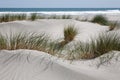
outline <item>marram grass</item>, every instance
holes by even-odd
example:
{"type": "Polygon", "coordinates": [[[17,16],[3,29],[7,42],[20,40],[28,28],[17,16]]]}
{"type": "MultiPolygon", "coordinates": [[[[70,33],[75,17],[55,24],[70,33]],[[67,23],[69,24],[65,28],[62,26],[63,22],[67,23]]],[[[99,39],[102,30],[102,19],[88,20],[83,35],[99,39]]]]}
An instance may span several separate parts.
{"type": "Polygon", "coordinates": [[[9,50],[24,49],[36,50],[46,52],[50,54],[55,54],[55,50],[57,54],[57,51],[59,51],[59,48],[55,47],[57,46],[53,40],[52,42],[50,38],[48,38],[50,37],[44,34],[29,33],[10,33],[10,35],[6,35],[6,37],[4,34],[4,37],[1,33],[0,36],[0,50],[6,49],[9,50]]]}
{"type": "Polygon", "coordinates": [[[27,15],[25,14],[4,14],[0,16],[0,22],[6,22],[18,20],[26,20],[27,19],[27,15]]]}
{"type": "Polygon", "coordinates": [[[73,40],[78,33],[78,30],[73,26],[75,25],[69,25],[65,28],[64,29],[64,40],[67,42],[69,42],[73,40]]]}
{"type": "Polygon", "coordinates": [[[31,20],[33,21],[37,19],[37,14],[36,13],[32,13],[30,17],[30,21],[31,20]]]}
{"type": "Polygon", "coordinates": [[[107,33],[102,33],[102,35],[101,33],[97,39],[92,39],[91,43],[76,42],[74,45],[75,48],[72,50],[70,50],[68,59],[92,59],[100,56],[107,53],[115,50],[116,51],[120,51],[120,36],[117,36],[119,35],[115,33],[109,34],[111,33],[105,34],[107,33]]]}
{"type": "Polygon", "coordinates": [[[104,25],[109,26],[109,31],[111,31],[115,29],[116,26],[117,28],[118,23],[117,25],[117,21],[115,22],[110,21],[105,17],[102,15],[96,15],[91,21],[91,22],[101,24],[99,25],[104,25]]]}
{"type": "MultiPolygon", "coordinates": [[[[116,51],[120,51],[120,36],[118,34],[114,33],[103,33],[99,35],[97,39],[95,39],[91,38],[92,41],[90,43],[80,42],[76,42],[71,45],[68,45],[64,44],[61,48],[60,45],[59,41],[57,41],[51,40],[49,36],[45,34],[30,33],[26,33],[22,32],[24,33],[9,33],[11,34],[6,36],[1,34],[0,35],[0,50],[6,49],[8,50],[25,49],[36,50],[45,52],[53,55],[57,54],[61,54],[61,53],[65,52],[65,55],[64,56],[68,55],[67,58],[68,59],[73,59],[71,60],[78,59],[92,59],[98,57],[102,55],[110,52],[116,50],[116,51]]],[[[74,39],[73,37],[72,39],[68,40],[70,41],[74,39]]],[[[71,32],[71,29],[70,30],[71,32]]]]}
{"type": "Polygon", "coordinates": [[[102,15],[96,15],[91,21],[91,22],[96,23],[103,25],[107,25],[108,23],[108,22],[107,18],[102,15]]]}
{"type": "Polygon", "coordinates": [[[59,48],[63,47],[64,46],[70,42],[74,40],[75,36],[79,33],[78,32],[77,28],[74,27],[74,25],[68,25],[68,26],[64,28],[64,40],[59,43],[59,48]]]}

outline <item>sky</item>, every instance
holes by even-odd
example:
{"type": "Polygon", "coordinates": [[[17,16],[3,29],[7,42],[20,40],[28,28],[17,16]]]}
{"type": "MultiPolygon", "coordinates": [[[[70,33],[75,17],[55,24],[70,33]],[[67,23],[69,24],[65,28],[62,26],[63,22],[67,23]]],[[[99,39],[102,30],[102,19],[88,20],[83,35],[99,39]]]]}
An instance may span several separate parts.
{"type": "Polygon", "coordinates": [[[120,0],[0,0],[0,8],[120,8],[120,0]]]}

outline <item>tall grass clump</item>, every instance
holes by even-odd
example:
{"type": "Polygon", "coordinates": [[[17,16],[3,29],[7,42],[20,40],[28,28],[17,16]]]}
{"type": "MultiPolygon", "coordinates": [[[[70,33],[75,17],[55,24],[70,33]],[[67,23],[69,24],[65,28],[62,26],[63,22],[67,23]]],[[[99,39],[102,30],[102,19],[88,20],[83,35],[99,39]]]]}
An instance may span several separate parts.
{"type": "Polygon", "coordinates": [[[9,50],[24,49],[36,50],[46,52],[53,55],[57,53],[59,52],[57,51],[61,51],[60,50],[57,43],[56,42],[51,40],[48,35],[47,35],[43,33],[39,34],[35,33],[26,33],[22,32],[24,33],[10,33],[10,35],[4,35],[4,37],[1,33],[0,36],[0,50],[6,49],[9,50]]]}
{"type": "Polygon", "coordinates": [[[33,20],[37,19],[37,14],[36,13],[32,13],[30,17],[30,20],[35,21],[33,20]]]}
{"type": "Polygon", "coordinates": [[[104,34],[100,35],[98,39],[97,38],[96,42],[92,42],[92,44],[91,44],[93,48],[95,57],[97,57],[104,54],[109,52],[110,51],[115,50],[120,51],[120,36],[119,38],[118,34],[114,33],[110,34],[111,33],[107,34],[104,34]]]}
{"type": "Polygon", "coordinates": [[[65,28],[64,29],[64,41],[62,41],[61,40],[60,45],[63,46],[70,42],[74,40],[75,36],[78,34],[78,30],[73,26],[75,25],[69,25],[65,28]]]}
{"type": "Polygon", "coordinates": [[[62,15],[61,18],[64,19],[71,19],[71,16],[69,15],[62,15]]]}
{"type": "Polygon", "coordinates": [[[8,22],[9,20],[10,15],[8,14],[3,14],[5,15],[1,15],[0,18],[0,22],[8,22]]]}
{"type": "Polygon", "coordinates": [[[107,18],[102,15],[96,15],[91,21],[91,22],[96,23],[103,25],[108,25],[108,21],[107,18]]]}
{"type": "Polygon", "coordinates": [[[28,43],[27,39],[27,35],[26,35],[23,33],[19,33],[13,34],[12,32],[8,38],[7,36],[8,44],[8,49],[10,50],[23,49],[27,48],[27,43],[28,43]]]}
{"type": "Polygon", "coordinates": [[[116,50],[116,51],[120,51],[120,36],[119,38],[118,34],[114,33],[110,34],[111,33],[107,34],[102,33],[102,35],[101,33],[97,39],[92,39],[94,38],[90,39],[93,40],[89,43],[81,42],[77,42],[74,46],[76,47],[72,50],[70,51],[72,52],[69,52],[71,57],[73,57],[70,59],[92,59],[100,56],[109,52],[116,50]]]}
{"type": "Polygon", "coordinates": [[[26,49],[37,50],[45,52],[47,52],[46,48],[47,50],[47,45],[49,38],[44,34],[29,33],[22,33],[12,34],[11,32],[10,37],[8,37],[8,46],[9,50],[22,49],[26,49]]]}
{"type": "Polygon", "coordinates": [[[7,49],[7,40],[1,33],[0,36],[0,49],[7,49]]]}

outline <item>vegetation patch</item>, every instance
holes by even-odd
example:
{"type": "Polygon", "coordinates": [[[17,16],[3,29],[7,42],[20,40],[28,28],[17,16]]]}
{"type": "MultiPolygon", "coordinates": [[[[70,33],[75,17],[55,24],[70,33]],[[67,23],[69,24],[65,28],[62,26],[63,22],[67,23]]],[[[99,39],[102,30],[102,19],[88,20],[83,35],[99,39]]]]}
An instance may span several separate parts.
{"type": "Polygon", "coordinates": [[[18,20],[26,20],[27,19],[27,15],[25,14],[4,14],[0,16],[0,22],[6,22],[18,20]]]}
{"type": "Polygon", "coordinates": [[[100,34],[98,38],[96,39],[92,39],[91,43],[78,42],[74,44],[74,48],[75,47],[72,51],[71,49],[69,53],[68,51],[70,57],[67,58],[70,59],[68,58],[72,59],[92,59],[100,56],[107,53],[115,50],[116,51],[120,51],[120,36],[119,38],[118,34],[113,33],[113,34],[108,33],[110,34],[102,34],[104,33],[100,34]]]}
{"type": "Polygon", "coordinates": [[[101,15],[96,15],[91,21],[91,22],[96,23],[103,25],[108,25],[108,21],[107,18],[101,15]]]}
{"type": "Polygon", "coordinates": [[[78,30],[73,26],[75,25],[68,25],[68,26],[64,28],[64,41],[62,41],[58,44],[62,47],[70,42],[74,40],[75,36],[78,34],[78,30]]]}

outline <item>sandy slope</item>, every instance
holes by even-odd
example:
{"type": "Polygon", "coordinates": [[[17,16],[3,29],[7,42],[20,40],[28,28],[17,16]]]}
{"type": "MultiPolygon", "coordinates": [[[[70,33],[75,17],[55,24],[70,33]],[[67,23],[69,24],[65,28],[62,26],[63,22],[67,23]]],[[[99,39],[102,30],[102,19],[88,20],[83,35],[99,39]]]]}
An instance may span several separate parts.
{"type": "Polygon", "coordinates": [[[81,80],[85,79],[86,80],[90,79],[95,80],[94,78],[89,76],[90,75],[83,74],[79,72],[77,72],[66,67],[58,63],[57,64],[55,60],[51,60],[49,55],[48,57],[46,54],[46,53],[34,51],[20,50],[18,51],[14,51],[10,52],[6,51],[2,51],[0,54],[0,57],[3,57],[1,58],[0,59],[0,80],[81,80]]]}
{"type": "MultiPolygon", "coordinates": [[[[77,64],[69,64],[69,63],[65,61],[65,62],[61,60],[51,56],[46,53],[37,51],[27,50],[23,50],[7,51],[5,50],[0,52],[0,80],[119,80],[120,78],[119,73],[120,75],[120,70],[113,72],[115,67],[111,67],[112,70],[108,70],[110,69],[106,67],[102,68],[98,68],[98,69],[91,66],[89,66],[89,64],[97,60],[86,62],[86,65],[82,63],[82,64],[78,66],[77,64]]],[[[119,65],[117,66],[120,66],[120,62],[119,65]]]]}

